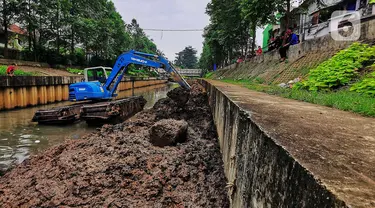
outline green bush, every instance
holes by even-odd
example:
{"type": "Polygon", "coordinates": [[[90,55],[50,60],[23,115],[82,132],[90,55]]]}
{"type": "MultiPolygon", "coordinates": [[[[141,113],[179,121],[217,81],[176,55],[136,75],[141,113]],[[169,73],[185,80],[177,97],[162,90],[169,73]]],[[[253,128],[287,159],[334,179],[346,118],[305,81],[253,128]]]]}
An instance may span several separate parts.
{"type": "Polygon", "coordinates": [[[347,49],[341,51],[334,56],[330,59],[322,63],[316,68],[310,71],[309,74],[308,79],[299,84],[295,85],[294,88],[300,88],[307,89],[311,91],[326,90],[332,89],[349,84],[351,80],[358,75],[358,70],[364,67],[364,66],[372,64],[374,62],[375,54],[375,47],[370,47],[368,44],[354,43],[347,49]]]}
{"type": "Polygon", "coordinates": [[[70,73],[75,74],[79,74],[79,73],[83,74],[85,72],[81,69],[67,68],[67,71],[70,73]]]}
{"type": "Polygon", "coordinates": [[[361,81],[357,83],[354,84],[350,89],[350,91],[352,91],[356,92],[373,96],[375,96],[375,72],[374,72],[369,75],[369,76],[365,78],[361,81]]]}

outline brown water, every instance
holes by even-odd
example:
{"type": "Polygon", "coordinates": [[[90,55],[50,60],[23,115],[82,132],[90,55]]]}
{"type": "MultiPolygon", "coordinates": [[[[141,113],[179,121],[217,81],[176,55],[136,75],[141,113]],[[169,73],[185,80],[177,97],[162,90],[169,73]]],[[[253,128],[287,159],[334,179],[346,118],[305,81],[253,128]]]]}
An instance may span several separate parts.
{"type": "MultiPolygon", "coordinates": [[[[84,135],[96,130],[96,128],[87,126],[85,122],[82,122],[66,126],[45,126],[30,122],[36,110],[71,104],[70,102],[61,102],[61,103],[8,111],[0,112],[0,170],[4,170],[13,164],[18,164],[30,156],[30,154],[36,153],[49,147],[61,143],[67,139],[79,139],[84,135]]],[[[167,92],[177,86],[174,84],[170,84],[166,85],[160,85],[135,89],[134,91],[134,95],[142,95],[147,101],[145,108],[149,108],[153,106],[156,101],[162,98],[166,97],[167,92]]],[[[132,90],[120,92],[118,98],[122,98],[132,96],[132,90]]]]}

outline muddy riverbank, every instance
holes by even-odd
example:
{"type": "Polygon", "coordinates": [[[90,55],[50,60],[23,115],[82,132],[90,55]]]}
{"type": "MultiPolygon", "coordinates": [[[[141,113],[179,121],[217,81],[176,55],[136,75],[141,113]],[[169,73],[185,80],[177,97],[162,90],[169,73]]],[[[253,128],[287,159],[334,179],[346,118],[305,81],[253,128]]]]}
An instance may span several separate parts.
{"type": "MultiPolygon", "coordinates": [[[[69,102],[62,102],[60,103],[52,104],[16,110],[4,111],[0,112],[0,174],[14,164],[18,164],[29,157],[30,154],[34,154],[44,150],[50,147],[61,143],[68,139],[79,139],[83,136],[96,130],[96,128],[89,126],[84,122],[61,126],[38,125],[37,123],[30,122],[35,112],[40,109],[48,109],[54,107],[72,104],[69,102]]],[[[167,96],[167,92],[179,86],[175,84],[159,85],[134,89],[134,95],[139,96],[143,96],[147,101],[145,108],[146,109],[152,108],[156,101],[167,96]]],[[[133,92],[130,90],[119,92],[118,100],[119,99],[132,96],[133,92]]]]}
{"type": "Polygon", "coordinates": [[[225,188],[226,184],[221,156],[216,133],[206,94],[199,85],[195,84],[189,93],[179,88],[168,93],[169,98],[161,99],[151,108],[140,113],[135,117],[124,123],[116,125],[107,125],[96,132],[90,134],[79,140],[68,140],[64,144],[53,147],[38,155],[33,156],[4,176],[0,178],[0,207],[47,207],[68,206],[91,207],[228,207],[229,205],[225,188]],[[163,136],[170,138],[175,137],[187,137],[180,140],[175,140],[183,143],[171,143],[164,147],[154,146],[150,141],[152,129],[158,127],[158,135],[163,135],[163,129],[168,129],[163,136]],[[173,124],[174,120],[187,126],[186,133],[182,134],[172,131],[183,131],[173,124]],[[161,129],[159,125],[165,125],[161,129]]]}

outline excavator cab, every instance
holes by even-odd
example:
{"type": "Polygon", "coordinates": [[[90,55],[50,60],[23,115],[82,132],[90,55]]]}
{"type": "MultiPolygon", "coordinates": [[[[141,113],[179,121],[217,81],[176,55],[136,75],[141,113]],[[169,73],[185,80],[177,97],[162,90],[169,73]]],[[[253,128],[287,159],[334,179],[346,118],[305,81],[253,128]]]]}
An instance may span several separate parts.
{"type": "Polygon", "coordinates": [[[99,82],[103,85],[106,81],[108,78],[108,76],[107,71],[111,71],[112,69],[113,68],[100,66],[98,67],[85,68],[84,71],[84,82],[99,82]]]}

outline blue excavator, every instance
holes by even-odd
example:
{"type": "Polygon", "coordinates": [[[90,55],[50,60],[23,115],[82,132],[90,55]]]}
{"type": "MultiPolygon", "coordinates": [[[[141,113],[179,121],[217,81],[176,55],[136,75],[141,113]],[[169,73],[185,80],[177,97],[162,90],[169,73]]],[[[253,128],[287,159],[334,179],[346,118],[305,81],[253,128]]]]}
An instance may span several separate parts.
{"type": "Polygon", "coordinates": [[[41,124],[68,124],[84,120],[87,124],[92,125],[112,124],[122,122],[144,109],[146,101],[142,96],[135,96],[116,100],[117,95],[116,91],[128,68],[132,64],[150,67],[157,69],[164,69],[182,88],[190,89],[190,85],[183,78],[168,60],[162,56],[140,52],[131,50],[120,55],[117,59],[113,68],[111,69],[111,73],[107,75],[106,67],[98,67],[88,68],[84,70],[84,78],[81,82],[69,85],[69,100],[75,103],[71,105],[44,110],[38,110],[34,115],[32,121],[41,124]]]}
{"type": "Polygon", "coordinates": [[[98,100],[110,100],[117,96],[116,92],[117,88],[123,77],[129,65],[132,64],[141,65],[156,68],[162,68],[173,77],[175,81],[179,83],[184,88],[190,89],[189,84],[182,78],[178,72],[168,60],[161,56],[139,52],[132,50],[119,56],[108,78],[104,84],[99,81],[95,82],[82,82],[70,85],[69,92],[69,97],[70,101],[98,100]]]}

